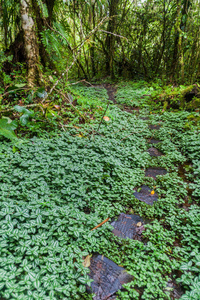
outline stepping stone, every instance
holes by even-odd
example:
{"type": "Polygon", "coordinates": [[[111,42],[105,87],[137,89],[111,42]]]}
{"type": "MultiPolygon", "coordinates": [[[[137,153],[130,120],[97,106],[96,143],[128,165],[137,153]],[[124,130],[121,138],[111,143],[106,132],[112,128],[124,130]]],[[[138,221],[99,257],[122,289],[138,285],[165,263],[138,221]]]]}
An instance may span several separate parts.
{"type": "Polygon", "coordinates": [[[167,286],[164,290],[164,292],[167,291],[169,292],[170,290],[170,299],[179,299],[183,296],[184,292],[183,288],[178,284],[175,282],[176,281],[172,279],[168,281],[167,286]]]}
{"type": "Polygon", "coordinates": [[[91,263],[89,268],[90,270],[89,277],[94,280],[91,284],[91,287],[87,287],[88,292],[93,293],[95,293],[94,300],[105,300],[112,299],[116,299],[112,297],[118,290],[122,289],[122,285],[126,283],[130,282],[133,280],[133,276],[127,273],[125,269],[122,267],[120,267],[112,261],[102,255],[95,255],[91,258],[90,263],[91,263]]]}
{"type": "Polygon", "coordinates": [[[158,140],[151,138],[153,139],[148,140],[148,143],[155,144],[157,144],[161,142],[162,141],[158,140]]]}
{"type": "Polygon", "coordinates": [[[156,193],[155,192],[152,196],[151,194],[151,190],[148,186],[144,185],[142,185],[141,188],[140,192],[134,192],[134,196],[139,200],[144,202],[150,205],[153,205],[154,202],[158,200],[158,194],[156,193]]]}
{"type": "Polygon", "coordinates": [[[157,156],[161,156],[164,154],[162,153],[157,149],[153,147],[151,147],[147,150],[150,155],[150,156],[159,157],[157,156]]]}
{"type": "Polygon", "coordinates": [[[148,125],[149,129],[154,130],[159,130],[161,127],[161,125],[149,125],[149,127],[148,125]]]}
{"type": "Polygon", "coordinates": [[[167,174],[167,171],[163,168],[157,167],[153,167],[155,168],[148,168],[145,172],[145,176],[147,177],[151,177],[155,179],[156,179],[156,176],[159,175],[163,175],[167,174]]]}
{"type": "Polygon", "coordinates": [[[116,221],[112,222],[111,224],[114,228],[112,232],[115,235],[122,238],[127,238],[139,240],[143,231],[144,231],[144,227],[143,225],[144,223],[142,218],[137,215],[127,215],[123,213],[121,213],[116,221]]]}

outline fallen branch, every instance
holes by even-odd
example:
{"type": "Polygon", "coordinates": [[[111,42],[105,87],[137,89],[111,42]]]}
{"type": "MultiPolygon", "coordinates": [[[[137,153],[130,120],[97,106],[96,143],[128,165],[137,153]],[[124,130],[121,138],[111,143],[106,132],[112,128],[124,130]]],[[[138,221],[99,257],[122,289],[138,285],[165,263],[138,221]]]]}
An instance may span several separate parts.
{"type": "Polygon", "coordinates": [[[104,117],[109,106],[110,102],[108,99],[108,103],[106,108],[103,114],[100,122],[98,127],[97,132],[98,132],[102,123],[104,117]]]}
{"type": "Polygon", "coordinates": [[[30,86],[29,88],[23,87],[21,88],[17,88],[9,91],[5,93],[0,95],[2,97],[3,97],[12,92],[19,90],[30,90],[30,86]]]}
{"type": "Polygon", "coordinates": [[[90,231],[92,231],[98,228],[108,221],[109,221],[110,218],[109,217],[95,227],[90,231]]]}
{"type": "Polygon", "coordinates": [[[75,85],[81,82],[85,82],[91,86],[93,87],[93,85],[89,82],[84,79],[73,83],[71,83],[67,84],[67,86],[71,85],[75,85]]]}
{"type": "MultiPolygon", "coordinates": [[[[33,107],[37,107],[37,106],[41,107],[41,104],[38,103],[36,104],[23,105],[22,107],[26,108],[33,107]]],[[[0,110],[0,113],[12,111],[14,110],[14,107],[12,107],[12,108],[4,110],[0,110]]]]}
{"type": "Polygon", "coordinates": [[[144,131],[145,130],[142,130],[137,132],[133,131],[132,133],[125,137],[120,140],[121,141],[125,139],[134,134],[140,133],[144,131]]]}
{"type": "Polygon", "coordinates": [[[128,38],[125,37],[111,32],[104,30],[100,30],[98,31],[104,32],[108,34],[109,34],[122,38],[127,40],[128,42],[128,38]]]}

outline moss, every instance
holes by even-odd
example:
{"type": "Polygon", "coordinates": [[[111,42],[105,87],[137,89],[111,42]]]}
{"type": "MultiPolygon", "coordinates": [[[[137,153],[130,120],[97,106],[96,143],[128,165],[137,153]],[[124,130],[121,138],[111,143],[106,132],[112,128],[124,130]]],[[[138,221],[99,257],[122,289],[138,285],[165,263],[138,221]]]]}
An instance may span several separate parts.
{"type": "Polygon", "coordinates": [[[191,110],[193,110],[197,108],[200,108],[200,98],[194,97],[192,101],[188,103],[187,103],[185,108],[191,110]]]}
{"type": "Polygon", "coordinates": [[[171,86],[166,87],[162,90],[157,91],[153,93],[152,94],[152,99],[156,102],[161,101],[164,110],[171,107],[171,108],[178,109],[194,109],[200,107],[200,101],[198,97],[200,97],[200,89],[196,84],[185,87],[184,86],[176,87],[169,87],[171,86]]]}
{"type": "Polygon", "coordinates": [[[164,101],[163,110],[166,110],[168,106],[168,101],[164,101]]]}
{"type": "Polygon", "coordinates": [[[195,85],[191,85],[189,86],[183,90],[182,89],[181,93],[179,97],[180,105],[181,108],[185,108],[185,107],[187,100],[187,95],[188,95],[193,91],[196,86],[195,85]]]}

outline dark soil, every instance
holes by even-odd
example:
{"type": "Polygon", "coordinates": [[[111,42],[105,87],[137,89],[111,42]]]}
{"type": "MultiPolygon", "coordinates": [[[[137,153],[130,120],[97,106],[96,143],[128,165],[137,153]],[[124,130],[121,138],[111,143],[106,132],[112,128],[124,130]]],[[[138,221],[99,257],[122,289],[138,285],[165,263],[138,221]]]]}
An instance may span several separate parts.
{"type": "Polygon", "coordinates": [[[151,156],[156,157],[161,156],[164,154],[157,149],[153,147],[151,147],[147,150],[150,155],[151,156]]]}
{"type": "Polygon", "coordinates": [[[160,123],[159,125],[149,125],[149,129],[154,130],[159,130],[161,127],[160,123]]]}
{"type": "Polygon", "coordinates": [[[155,180],[156,178],[156,176],[159,175],[163,175],[167,174],[167,171],[163,168],[157,167],[153,167],[155,168],[148,168],[145,172],[145,176],[154,178],[155,180]]]}
{"type": "Polygon", "coordinates": [[[171,300],[180,299],[183,294],[184,294],[183,290],[174,280],[170,280],[167,285],[167,288],[174,289],[170,292],[170,296],[171,300]]]}
{"type": "Polygon", "coordinates": [[[139,112],[140,107],[139,109],[139,107],[134,107],[123,105],[121,107],[122,110],[130,113],[137,112],[139,112]]]}
{"type": "Polygon", "coordinates": [[[161,142],[162,141],[158,140],[152,138],[148,140],[148,143],[155,144],[157,144],[161,142]]]}
{"type": "Polygon", "coordinates": [[[109,100],[116,104],[115,95],[117,91],[117,89],[114,85],[108,84],[103,84],[102,86],[106,89],[109,97],[109,100]]]}
{"type": "Polygon", "coordinates": [[[145,120],[149,120],[149,117],[140,117],[139,119],[145,120]]]}

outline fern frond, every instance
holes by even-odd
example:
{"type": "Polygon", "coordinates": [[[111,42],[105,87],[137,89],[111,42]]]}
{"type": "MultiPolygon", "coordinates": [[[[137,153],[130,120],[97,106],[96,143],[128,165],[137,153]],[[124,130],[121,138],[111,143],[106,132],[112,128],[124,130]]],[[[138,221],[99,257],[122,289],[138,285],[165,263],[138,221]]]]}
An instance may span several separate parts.
{"type": "Polygon", "coordinates": [[[41,1],[42,0],[37,0],[38,5],[40,8],[41,13],[43,17],[47,18],[48,16],[48,10],[46,4],[41,1]]]}

